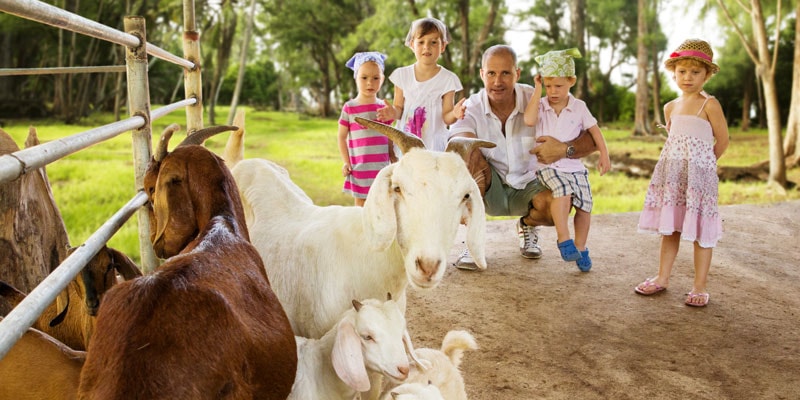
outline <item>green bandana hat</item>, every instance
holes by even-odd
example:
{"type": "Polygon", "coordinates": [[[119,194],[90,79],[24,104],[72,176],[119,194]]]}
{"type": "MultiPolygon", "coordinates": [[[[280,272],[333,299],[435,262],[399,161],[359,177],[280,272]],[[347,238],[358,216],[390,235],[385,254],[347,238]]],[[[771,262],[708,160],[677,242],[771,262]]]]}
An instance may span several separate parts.
{"type": "Polygon", "coordinates": [[[543,55],[536,56],[534,59],[540,65],[540,74],[544,77],[568,77],[575,76],[575,67],[574,58],[582,58],[581,54],[577,48],[570,48],[572,49],[551,51],[543,55]]]}

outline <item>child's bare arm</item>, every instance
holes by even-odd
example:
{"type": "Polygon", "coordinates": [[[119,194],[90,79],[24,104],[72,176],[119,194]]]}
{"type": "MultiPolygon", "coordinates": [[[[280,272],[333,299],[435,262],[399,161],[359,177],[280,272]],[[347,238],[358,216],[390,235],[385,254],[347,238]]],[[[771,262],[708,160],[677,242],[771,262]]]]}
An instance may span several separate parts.
{"type": "Polygon", "coordinates": [[[442,96],[442,117],[446,125],[450,125],[454,123],[458,120],[464,118],[466,106],[464,106],[465,98],[462,98],[458,103],[454,104],[455,92],[449,92],[442,96]]]}
{"type": "Polygon", "coordinates": [[[342,172],[343,176],[349,175],[351,168],[347,143],[347,139],[349,135],[349,128],[339,123],[338,132],[338,146],[341,158],[343,163],[342,172]]]}
{"type": "Polygon", "coordinates": [[[710,99],[705,108],[711,125],[713,134],[715,139],[714,152],[717,159],[721,157],[726,150],[729,144],[729,134],[726,120],[720,104],[715,97],[710,99]]]}
{"type": "Polygon", "coordinates": [[[610,170],[611,166],[610,157],[607,146],[601,131],[597,125],[594,125],[588,129],[588,130],[600,153],[597,166],[599,173],[603,175],[610,170]]]}
{"type": "Polygon", "coordinates": [[[537,74],[534,78],[534,92],[525,110],[524,115],[524,120],[527,126],[534,126],[538,123],[539,117],[539,108],[541,100],[542,91],[542,87],[541,76],[537,74]]]}
{"type": "Polygon", "coordinates": [[[383,108],[377,109],[377,115],[378,119],[385,121],[393,120],[397,120],[402,116],[404,101],[403,90],[395,85],[395,95],[393,101],[385,100],[387,106],[383,108]]]}

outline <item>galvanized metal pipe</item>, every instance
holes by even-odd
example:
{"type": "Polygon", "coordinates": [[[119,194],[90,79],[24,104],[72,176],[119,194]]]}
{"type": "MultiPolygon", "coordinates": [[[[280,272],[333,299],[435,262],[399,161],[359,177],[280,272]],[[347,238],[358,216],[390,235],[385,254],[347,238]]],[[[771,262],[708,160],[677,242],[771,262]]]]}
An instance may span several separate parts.
{"type": "MultiPolygon", "coordinates": [[[[0,10],[13,15],[59,28],[68,30],[115,43],[128,47],[139,47],[142,41],[138,37],[118,30],[43,2],[35,0],[0,0],[0,10]]],[[[195,69],[195,64],[188,60],[176,56],[152,44],[148,44],[149,53],[155,57],[178,64],[188,69],[195,69]]]]}
{"type": "Polygon", "coordinates": [[[118,66],[100,66],[78,67],[65,67],[43,68],[6,68],[0,69],[0,76],[40,75],[59,74],[92,73],[106,73],[125,72],[125,66],[120,65],[118,66]]]}
{"type": "Polygon", "coordinates": [[[10,312],[0,323],[0,359],[2,359],[44,310],[55,300],[58,295],[83,268],[87,263],[124,224],[132,215],[146,203],[147,195],[143,192],[138,192],[124,207],[119,210],[54,270],[35,288],[27,295],[25,299],[10,312]]]}
{"type": "Polygon", "coordinates": [[[95,144],[114,137],[124,132],[141,127],[147,122],[142,116],[136,116],[131,118],[113,123],[63,138],[57,139],[15,152],[0,156],[0,184],[15,179],[31,170],[40,168],[52,162],[95,144]]]}

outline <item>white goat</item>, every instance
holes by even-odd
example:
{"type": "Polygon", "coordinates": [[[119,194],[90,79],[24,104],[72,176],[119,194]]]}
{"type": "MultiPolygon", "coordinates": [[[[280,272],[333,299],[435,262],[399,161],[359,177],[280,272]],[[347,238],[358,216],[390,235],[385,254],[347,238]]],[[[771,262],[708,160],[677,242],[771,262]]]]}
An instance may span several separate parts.
{"type": "MultiPolygon", "coordinates": [[[[399,161],[382,169],[373,183],[364,206],[316,206],[290,178],[286,170],[274,163],[261,159],[242,159],[243,131],[235,132],[228,141],[224,157],[239,187],[251,240],[262,256],[271,285],[283,305],[296,335],[318,339],[335,325],[339,317],[350,305],[351,299],[382,298],[387,292],[392,294],[404,311],[406,302],[405,290],[409,283],[418,288],[433,288],[439,283],[445,271],[448,253],[453,246],[459,223],[468,225],[467,244],[479,267],[486,268],[484,245],[485,213],[481,195],[462,158],[452,152],[434,152],[410,146],[403,140],[416,140],[419,147],[422,141],[385,125],[377,124],[401,148],[404,155],[399,161]]],[[[489,142],[475,140],[465,143],[488,147],[495,146],[489,142]]],[[[459,141],[463,154],[472,150],[459,141]]]]}
{"type": "Polygon", "coordinates": [[[416,383],[404,383],[394,388],[383,396],[380,400],[450,400],[445,398],[437,387],[430,383],[426,384],[416,383]]]}
{"type": "MultiPolygon", "coordinates": [[[[444,398],[448,400],[467,400],[467,396],[464,381],[459,369],[464,350],[474,350],[478,348],[477,344],[474,338],[469,332],[461,330],[452,330],[445,335],[440,349],[420,348],[415,350],[416,358],[429,365],[428,369],[422,370],[413,366],[405,383],[432,384],[438,388],[444,398]]],[[[396,388],[392,388],[390,392],[396,392],[396,388]]],[[[389,398],[384,395],[384,399],[389,398]]]]}
{"type": "Polygon", "coordinates": [[[337,400],[351,400],[359,392],[365,392],[375,385],[380,385],[380,380],[370,381],[367,373],[372,373],[387,377],[393,383],[400,382],[408,378],[409,366],[407,354],[408,338],[405,319],[397,303],[391,299],[384,302],[373,299],[368,299],[361,302],[353,300],[353,307],[346,311],[337,325],[326,333],[321,339],[310,339],[296,336],[298,347],[298,368],[294,384],[289,399],[298,400],[318,399],[337,400]]]}

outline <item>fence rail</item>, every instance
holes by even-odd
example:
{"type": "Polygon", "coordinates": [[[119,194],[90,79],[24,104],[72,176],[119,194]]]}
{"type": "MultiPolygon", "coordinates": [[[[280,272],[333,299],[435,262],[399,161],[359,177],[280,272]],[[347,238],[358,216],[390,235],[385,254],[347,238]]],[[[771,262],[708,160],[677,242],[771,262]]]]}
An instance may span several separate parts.
{"type": "MultiPolygon", "coordinates": [[[[92,37],[109,41],[130,48],[138,47],[143,43],[140,38],[132,34],[123,32],[78,15],[69,12],[54,6],[35,0],[0,0],[0,11],[38,22],[92,37]]],[[[190,61],[172,54],[155,45],[147,43],[147,53],[153,56],[179,65],[190,70],[195,69],[196,64],[190,61]]]]}
{"type": "MultiPolygon", "coordinates": [[[[0,0],[0,11],[45,24],[72,31],[125,46],[127,50],[125,71],[127,76],[129,118],[80,133],[0,156],[0,184],[4,184],[24,174],[130,130],[133,138],[134,172],[136,184],[134,197],[108,220],[39,284],[0,323],[0,359],[2,359],[40,315],[86,264],[135,212],[139,212],[139,237],[143,272],[150,272],[158,261],[149,242],[149,222],[142,207],[148,199],[143,190],[143,178],[151,149],[151,122],[181,108],[186,108],[188,133],[202,127],[202,96],[199,69],[195,63],[174,55],[146,41],[144,19],[140,17],[126,17],[123,32],[36,0],[0,0]],[[174,103],[150,112],[147,60],[148,54],[183,67],[186,99],[174,103]]],[[[184,36],[184,51],[189,58],[199,59],[199,36],[194,31],[194,0],[184,0],[184,26],[193,28],[191,34],[184,36]]],[[[58,71],[58,73],[71,73],[83,68],[85,72],[97,72],[93,68],[118,68],[114,67],[78,67],[69,71],[58,71]]]]}

